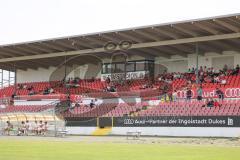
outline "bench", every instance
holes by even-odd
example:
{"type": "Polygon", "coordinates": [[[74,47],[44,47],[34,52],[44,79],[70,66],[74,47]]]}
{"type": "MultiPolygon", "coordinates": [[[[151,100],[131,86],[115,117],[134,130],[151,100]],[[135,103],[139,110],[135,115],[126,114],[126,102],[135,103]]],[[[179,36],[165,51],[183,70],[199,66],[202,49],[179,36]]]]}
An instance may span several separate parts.
{"type": "Polygon", "coordinates": [[[127,139],[129,139],[129,137],[133,137],[134,141],[135,139],[139,139],[141,135],[141,131],[128,131],[127,134],[127,139]]]}
{"type": "Polygon", "coordinates": [[[56,135],[58,137],[65,137],[67,134],[67,130],[57,130],[56,135]]]}

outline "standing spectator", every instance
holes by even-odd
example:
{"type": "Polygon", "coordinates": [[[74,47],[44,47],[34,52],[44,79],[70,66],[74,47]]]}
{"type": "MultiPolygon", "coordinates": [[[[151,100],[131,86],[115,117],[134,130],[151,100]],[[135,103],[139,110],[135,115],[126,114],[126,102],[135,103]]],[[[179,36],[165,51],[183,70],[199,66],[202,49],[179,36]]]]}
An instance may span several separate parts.
{"type": "Polygon", "coordinates": [[[177,101],[177,91],[175,89],[173,93],[172,92],[172,97],[174,102],[177,101]]]}
{"type": "Polygon", "coordinates": [[[189,101],[191,101],[192,96],[192,92],[190,88],[187,88],[186,96],[186,100],[189,101]]]}
{"type": "Polygon", "coordinates": [[[219,99],[219,100],[223,100],[224,99],[224,95],[223,91],[218,88],[216,88],[216,93],[219,99]]]}
{"type": "Polygon", "coordinates": [[[173,98],[172,91],[169,91],[168,93],[169,101],[172,102],[173,100],[173,98]]]}
{"type": "Polygon", "coordinates": [[[28,135],[30,128],[30,124],[28,120],[27,120],[25,124],[25,129],[26,127],[25,134],[26,135],[28,135]]]}
{"type": "Polygon", "coordinates": [[[202,96],[203,92],[201,85],[197,90],[197,100],[200,101],[202,100],[202,96]]]}
{"type": "Polygon", "coordinates": [[[227,72],[228,68],[228,67],[225,63],[223,70],[225,72],[227,72]]]}

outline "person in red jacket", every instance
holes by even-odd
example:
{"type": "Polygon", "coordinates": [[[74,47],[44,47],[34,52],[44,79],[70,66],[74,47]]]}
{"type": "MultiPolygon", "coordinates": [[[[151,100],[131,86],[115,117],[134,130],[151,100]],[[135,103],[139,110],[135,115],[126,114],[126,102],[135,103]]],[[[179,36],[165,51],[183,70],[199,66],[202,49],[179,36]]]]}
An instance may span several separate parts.
{"type": "Polygon", "coordinates": [[[214,107],[220,107],[221,106],[219,102],[216,100],[214,102],[214,107]]]}

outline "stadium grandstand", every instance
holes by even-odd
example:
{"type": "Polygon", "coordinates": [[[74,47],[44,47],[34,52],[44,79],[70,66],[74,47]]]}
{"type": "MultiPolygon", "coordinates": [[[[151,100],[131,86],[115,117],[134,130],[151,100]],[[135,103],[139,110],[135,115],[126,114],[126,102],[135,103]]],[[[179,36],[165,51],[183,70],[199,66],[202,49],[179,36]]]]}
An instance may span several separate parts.
{"type": "Polygon", "coordinates": [[[9,129],[11,125],[16,128],[24,122],[45,121],[52,125],[52,130],[57,134],[59,130],[68,134],[87,135],[117,135],[138,134],[152,136],[193,136],[236,137],[240,135],[240,47],[240,14],[192,20],[105,32],[52,39],[0,46],[0,78],[1,84],[0,95],[1,99],[0,112],[1,128],[9,129]]]}

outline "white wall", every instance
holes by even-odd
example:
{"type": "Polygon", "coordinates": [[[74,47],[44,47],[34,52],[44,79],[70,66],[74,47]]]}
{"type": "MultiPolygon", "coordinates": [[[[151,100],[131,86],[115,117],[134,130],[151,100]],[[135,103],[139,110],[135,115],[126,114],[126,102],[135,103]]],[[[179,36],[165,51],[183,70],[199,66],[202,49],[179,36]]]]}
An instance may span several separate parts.
{"type": "MultiPolygon", "coordinates": [[[[47,69],[41,68],[36,69],[38,70],[29,69],[25,71],[23,70],[17,70],[17,83],[32,82],[48,81],[53,80],[62,80],[64,76],[64,71],[65,73],[64,67],[56,69],[58,68],[55,67],[51,67],[47,69]],[[54,77],[51,77],[53,73],[54,72],[54,77]],[[57,72],[54,71],[56,71],[57,69],[57,72]]],[[[100,78],[101,76],[101,65],[87,64],[89,65],[84,65],[77,67],[75,66],[72,72],[71,72],[66,76],[69,77],[76,77],[88,79],[93,78],[91,77],[100,78]],[[87,76],[86,73],[86,72],[88,72],[87,76]]],[[[73,68],[68,67],[67,69],[71,71],[72,69],[73,68]]]]}
{"type": "MultiPolygon", "coordinates": [[[[168,72],[186,72],[189,68],[196,67],[196,56],[195,54],[191,54],[186,58],[185,58],[178,56],[174,56],[173,55],[171,59],[161,58],[163,57],[157,57],[155,58],[155,62],[156,64],[160,64],[164,66],[168,69],[168,72]]],[[[240,53],[232,51],[226,51],[221,54],[211,53],[212,52],[207,53],[206,52],[204,56],[199,55],[199,66],[205,66],[210,67],[214,66],[218,68],[222,67],[224,60],[224,56],[228,59],[227,63],[234,63],[231,65],[235,67],[238,64],[240,64],[240,53]],[[219,63],[222,63],[218,65],[216,59],[217,59],[219,59],[219,63]],[[234,58],[233,62],[231,57],[235,57],[234,58]]],[[[34,70],[30,69],[26,71],[21,70],[17,70],[17,82],[19,83],[26,82],[30,82],[49,81],[50,74],[51,75],[56,69],[55,67],[51,67],[48,69],[39,68],[38,70],[34,70]]],[[[77,68],[75,65],[75,70],[69,74],[69,77],[91,78],[93,77],[100,78],[101,76],[101,65],[87,64],[89,65],[83,65],[77,68]],[[87,74],[88,76],[85,75],[86,71],[87,71],[91,74],[87,74]]],[[[145,57],[132,55],[128,57],[128,60],[142,60],[146,58],[143,58],[145,57]]],[[[64,72],[63,68],[56,75],[55,77],[60,80],[63,75],[64,72]]],[[[157,75],[162,71],[161,68],[157,67],[155,69],[155,75],[157,75]]],[[[109,63],[111,61],[111,57],[103,59],[104,64],[105,63],[109,63]]],[[[71,68],[67,69],[71,70],[71,68]]]]}
{"type": "MultiPolygon", "coordinates": [[[[235,67],[238,64],[240,64],[240,54],[239,52],[231,51],[225,51],[221,54],[218,54],[210,52],[204,54],[206,55],[203,56],[199,55],[199,66],[216,67],[217,69],[222,67],[222,66],[224,62],[222,59],[224,59],[225,56],[227,60],[226,63],[229,63],[230,66],[230,63],[234,63],[231,65],[235,67]],[[223,63],[221,64],[218,65],[220,66],[216,66],[216,60],[213,65],[213,59],[218,59],[219,57],[219,63],[223,63]],[[232,62],[231,57],[233,57],[233,62],[232,62]]],[[[196,55],[194,54],[190,54],[188,57],[188,68],[196,67],[196,55]]]]}
{"type": "MultiPolygon", "coordinates": [[[[240,128],[234,128],[214,127],[113,127],[112,130],[109,135],[127,135],[127,132],[130,131],[134,132],[136,131],[140,131],[142,135],[149,136],[164,136],[187,137],[185,136],[192,137],[239,137],[240,135],[240,128]]],[[[68,130],[68,134],[87,135],[92,135],[92,133],[98,128],[96,127],[67,127],[66,129],[68,130]]]]}
{"type": "Polygon", "coordinates": [[[52,73],[56,68],[54,67],[49,67],[51,68],[47,69],[40,68],[36,70],[29,69],[25,71],[23,70],[17,70],[16,79],[17,77],[17,83],[31,82],[48,81],[49,81],[49,78],[52,73]]]}

